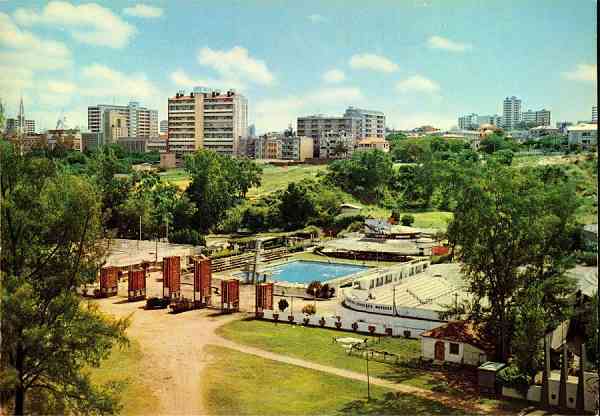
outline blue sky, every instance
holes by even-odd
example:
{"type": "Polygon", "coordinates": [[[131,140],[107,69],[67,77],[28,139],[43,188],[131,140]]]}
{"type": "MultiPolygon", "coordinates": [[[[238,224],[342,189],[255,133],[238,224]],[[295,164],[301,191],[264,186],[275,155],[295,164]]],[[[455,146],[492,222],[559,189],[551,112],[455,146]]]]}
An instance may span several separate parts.
{"type": "Polygon", "coordinates": [[[27,115],[45,128],[52,127],[63,110],[69,125],[87,128],[86,106],[101,103],[126,104],[130,99],[159,110],[161,120],[166,117],[166,99],[180,89],[190,90],[195,85],[237,88],[249,98],[249,123],[255,123],[259,132],[284,128],[299,116],[316,113],[340,115],[349,104],[383,111],[388,115],[388,126],[407,129],[424,123],[447,128],[455,125],[457,116],[466,113],[499,114],[502,98],[515,94],[523,100],[523,109],[551,109],[553,121],[590,119],[592,105],[597,102],[596,51],[596,0],[562,1],[352,1],[208,1],[88,2],[64,1],[38,2],[0,1],[0,93],[10,117],[17,111],[19,95],[23,94],[27,115]]]}

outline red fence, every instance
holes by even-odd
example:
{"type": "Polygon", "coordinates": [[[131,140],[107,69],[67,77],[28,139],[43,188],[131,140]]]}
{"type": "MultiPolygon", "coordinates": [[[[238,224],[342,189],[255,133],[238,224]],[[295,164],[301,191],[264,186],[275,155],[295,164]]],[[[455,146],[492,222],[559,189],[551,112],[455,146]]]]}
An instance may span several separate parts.
{"type": "Polygon", "coordinates": [[[257,311],[268,310],[273,310],[273,290],[274,286],[273,283],[264,283],[256,286],[256,307],[257,311]]]}
{"type": "Polygon", "coordinates": [[[179,298],[181,293],[180,284],[181,271],[180,266],[180,256],[163,257],[163,266],[162,270],[163,278],[163,297],[174,299],[179,298]]]}
{"type": "Polygon", "coordinates": [[[445,255],[449,253],[449,248],[444,246],[433,246],[431,250],[432,255],[436,255],[437,256],[441,255],[445,255]]]}
{"type": "Polygon", "coordinates": [[[211,270],[211,261],[209,258],[202,256],[203,257],[193,259],[194,269],[194,302],[200,306],[206,306],[210,304],[211,296],[212,273],[211,270]]]}
{"type": "Polygon", "coordinates": [[[230,312],[239,310],[239,280],[232,279],[234,280],[221,280],[221,307],[222,311],[230,312]]]}
{"type": "Polygon", "coordinates": [[[133,301],[142,300],[146,298],[146,271],[143,269],[138,269],[136,270],[130,270],[128,274],[128,300],[133,301]]]}
{"type": "Polygon", "coordinates": [[[118,289],[118,272],[117,268],[113,267],[105,267],[100,270],[100,297],[108,297],[117,295],[118,289]]]}

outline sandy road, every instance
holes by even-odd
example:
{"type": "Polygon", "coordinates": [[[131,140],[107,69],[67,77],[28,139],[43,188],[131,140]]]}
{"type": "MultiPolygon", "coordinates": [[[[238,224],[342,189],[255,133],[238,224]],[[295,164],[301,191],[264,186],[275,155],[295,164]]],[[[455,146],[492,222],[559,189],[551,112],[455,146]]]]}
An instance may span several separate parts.
{"type": "Polygon", "coordinates": [[[112,298],[97,300],[104,312],[120,318],[132,314],[130,326],[127,331],[129,338],[139,341],[143,355],[141,359],[147,384],[159,398],[160,407],[155,414],[178,415],[194,415],[205,414],[201,399],[201,372],[210,358],[203,347],[208,344],[219,344],[221,339],[214,334],[216,328],[234,319],[239,319],[239,315],[228,315],[214,316],[215,310],[197,310],[175,315],[168,314],[166,310],[142,310],[144,302],[120,303],[124,298],[112,298]]]}
{"type": "MultiPolygon", "coordinates": [[[[131,314],[131,324],[127,331],[129,338],[139,341],[143,354],[141,358],[147,385],[159,397],[160,407],[155,414],[176,415],[201,415],[206,414],[201,395],[202,370],[211,358],[204,348],[207,345],[215,345],[277,361],[360,381],[367,381],[364,374],[319,364],[235,343],[216,335],[217,328],[231,321],[242,318],[242,314],[226,315],[218,315],[215,310],[196,310],[174,315],[168,314],[166,310],[142,310],[144,302],[126,303],[122,297],[97,300],[103,311],[118,317],[124,317],[131,314]]],[[[460,398],[402,384],[398,384],[385,380],[371,377],[371,383],[403,393],[411,394],[452,407],[463,409],[470,413],[493,412],[492,408],[479,404],[471,403],[460,398]]]]}

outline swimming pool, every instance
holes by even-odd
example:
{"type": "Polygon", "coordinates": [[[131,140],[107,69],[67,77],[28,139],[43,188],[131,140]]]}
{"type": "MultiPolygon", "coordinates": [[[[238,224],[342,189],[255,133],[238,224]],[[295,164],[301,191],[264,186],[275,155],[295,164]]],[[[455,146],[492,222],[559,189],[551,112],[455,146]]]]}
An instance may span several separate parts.
{"type": "Polygon", "coordinates": [[[270,281],[283,281],[293,283],[307,283],[317,280],[322,282],[346,276],[363,271],[369,267],[356,265],[337,263],[329,263],[313,261],[296,260],[278,265],[264,270],[271,275],[267,277],[270,281]]]}

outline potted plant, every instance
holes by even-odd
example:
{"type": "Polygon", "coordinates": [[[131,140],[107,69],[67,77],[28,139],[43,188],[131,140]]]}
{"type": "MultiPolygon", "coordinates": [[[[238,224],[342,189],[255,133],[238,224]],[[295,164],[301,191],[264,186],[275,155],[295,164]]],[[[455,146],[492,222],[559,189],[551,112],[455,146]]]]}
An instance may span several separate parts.
{"type": "Polygon", "coordinates": [[[358,323],[356,322],[355,321],[352,325],[352,327],[353,331],[357,331],[358,327],[358,323]]]}
{"type": "Polygon", "coordinates": [[[368,328],[369,331],[372,335],[375,331],[376,327],[373,325],[369,325],[368,328]]]}
{"type": "Polygon", "coordinates": [[[279,317],[279,314],[278,313],[274,313],[273,315],[273,319],[276,321],[278,321],[279,317]]]}
{"type": "Polygon", "coordinates": [[[308,317],[304,317],[303,322],[304,325],[307,326],[309,324],[310,320],[311,319],[307,316],[308,317]]]}
{"type": "Polygon", "coordinates": [[[339,320],[335,322],[335,327],[338,329],[340,329],[342,325],[341,320],[340,322],[339,320]]]}
{"type": "Polygon", "coordinates": [[[290,323],[294,321],[294,316],[292,315],[288,315],[288,320],[290,323]]]}
{"type": "Polygon", "coordinates": [[[388,328],[385,328],[386,335],[391,336],[392,336],[392,328],[386,327],[388,328]]]}
{"type": "Polygon", "coordinates": [[[324,327],[326,322],[324,317],[320,317],[322,318],[319,321],[319,325],[322,327],[324,327]]]}

